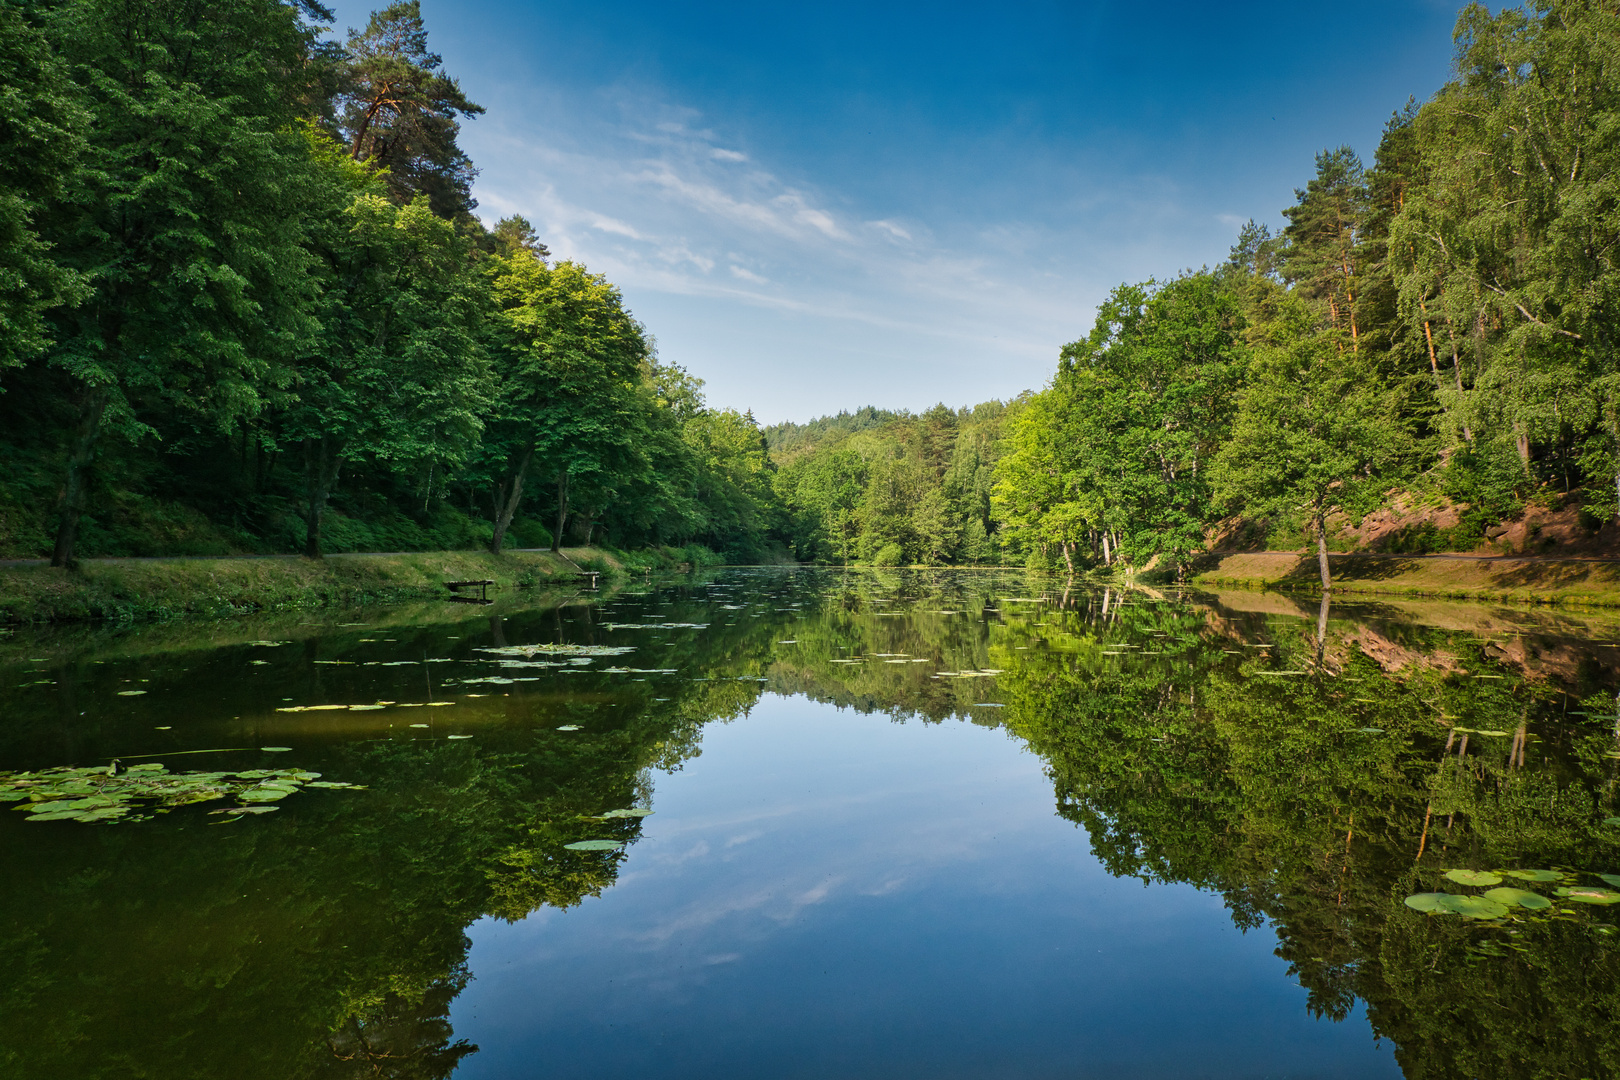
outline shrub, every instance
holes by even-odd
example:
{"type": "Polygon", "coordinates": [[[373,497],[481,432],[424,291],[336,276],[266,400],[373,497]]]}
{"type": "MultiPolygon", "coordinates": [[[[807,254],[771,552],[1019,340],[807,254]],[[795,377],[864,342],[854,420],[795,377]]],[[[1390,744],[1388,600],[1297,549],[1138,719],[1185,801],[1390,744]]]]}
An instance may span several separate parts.
{"type": "Polygon", "coordinates": [[[902,565],[905,561],[905,553],[900,544],[892,542],[882,547],[873,557],[872,565],[880,567],[896,567],[902,565]]]}

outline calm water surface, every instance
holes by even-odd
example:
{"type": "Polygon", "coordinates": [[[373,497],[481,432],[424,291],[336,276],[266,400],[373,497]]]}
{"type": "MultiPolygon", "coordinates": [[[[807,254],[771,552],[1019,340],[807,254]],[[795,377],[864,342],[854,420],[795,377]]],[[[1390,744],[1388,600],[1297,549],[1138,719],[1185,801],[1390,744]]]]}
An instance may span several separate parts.
{"type": "Polygon", "coordinates": [[[239,817],[229,797],[106,825],[0,810],[0,1077],[1600,1077],[1620,1075],[1620,948],[1606,875],[1620,872],[1615,624],[1604,619],[1466,606],[1305,608],[1282,596],[1088,592],[1024,574],[737,570],[619,593],[504,598],[491,608],[427,605],[114,631],[20,633],[0,641],[0,770],[23,770],[163,764],[169,772],[299,770],[362,789],[300,789],[239,817]],[[1480,919],[1412,910],[1412,894],[1479,895],[1517,885],[1552,905],[1482,907],[1480,919]],[[1457,868],[1495,873],[1470,886],[1444,876],[1457,868]]]}

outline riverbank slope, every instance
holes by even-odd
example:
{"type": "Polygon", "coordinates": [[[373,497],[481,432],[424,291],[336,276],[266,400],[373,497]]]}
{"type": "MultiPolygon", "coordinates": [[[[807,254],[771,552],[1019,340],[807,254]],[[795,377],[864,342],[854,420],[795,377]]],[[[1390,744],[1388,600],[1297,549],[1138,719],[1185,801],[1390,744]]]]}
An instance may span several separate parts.
{"type": "MultiPolygon", "coordinates": [[[[1472,554],[1409,555],[1362,553],[1332,553],[1329,560],[1334,593],[1449,598],[1527,603],[1570,603],[1620,608],[1620,559],[1513,555],[1491,556],[1472,554]]],[[[1265,588],[1286,591],[1320,592],[1321,586],[1315,552],[1266,551],[1211,555],[1190,583],[1205,587],[1265,588]]]]}
{"type": "Polygon", "coordinates": [[[627,569],[621,556],[597,548],[569,548],[560,557],[548,551],[509,551],[498,557],[479,551],[336,555],[318,561],[295,556],[87,560],[71,571],[38,564],[0,566],[0,625],[97,620],[140,621],[186,615],[225,616],[255,612],[445,597],[447,581],[490,580],[495,590],[559,584],[579,579],[582,570],[617,574],[627,569]]]}

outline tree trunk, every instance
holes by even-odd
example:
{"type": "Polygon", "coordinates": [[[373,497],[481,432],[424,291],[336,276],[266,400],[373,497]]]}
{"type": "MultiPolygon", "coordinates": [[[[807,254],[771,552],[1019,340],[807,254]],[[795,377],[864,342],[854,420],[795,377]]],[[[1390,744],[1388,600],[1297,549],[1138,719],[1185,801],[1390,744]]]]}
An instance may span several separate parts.
{"type": "Polygon", "coordinates": [[[88,389],[80,404],[79,419],[68,460],[59,506],[59,525],[51,562],[52,567],[70,567],[74,565],[77,535],[81,518],[85,510],[86,482],[94,458],[100,427],[111,393],[105,387],[88,389]]]}
{"type": "Polygon", "coordinates": [[[1069,577],[1073,578],[1074,572],[1074,567],[1072,559],[1071,550],[1072,545],[1067,541],[1063,541],[1061,546],[1069,577]]]}
{"type": "Polygon", "coordinates": [[[1328,551],[1325,538],[1325,520],[1319,516],[1314,523],[1317,537],[1318,556],[1320,576],[1324,593],[1331,589],[1331,580],[1329,566],[1328,551]]]}
{"type": "Polygon", "coordinates": [[[1441,391],[1443,387],[1438,365],[1431,327],[1425,303],[1420,298],[1420,309],[1423,315],[1423,325],[1428,354],[1431,364],[1431,369],[1436,385],[1437,393],[1441,391]]]}
{"type": "Polygon", "coordinates": [[[305,507],[306,539],[304,555],[312,559],[323,558],[321,546],[321,527],[325,506],[336,483],[340,468],[340,460],[330,437],[323,436],[318,439],[305,439],[304,444],[306,484],[306,503],[305,507]]]}
{"type": "Polygon", "coordinates": [[[563,530],[567,519],[568,501],[568,470],[564,468],[558,472],[558,502],[557,523],[553,538],[552,552],[561,553],[563,530]]]}
{"type": "Polygon", "coordinates": [[[1527,430],[1521,425],[1516,425],[1517,429],[1515,436],[1516,445],[1523,469],[1527,478],[1530,476],[1530,445],[1527,430]]]}
{"type": "Polygon", "coordinates": [[[1109,532],[1105,530],[1102,535],[1102,545],[1104,562],[1106,566],[1112,566],[1112,553],[1110,543],[1110,536],[1109,532]]]}
{"type": "Polygon", "coordinates": [[[534,447],[530,444],[519,457],[515,469],[502,489],[498,489],[496,513],[491,548],[493,555],[501,555],[506,534],[521,502],[526,476],[534,454],[534,447]],[[503,490],[505,495],[504,500],[499,496],[503,490]]]}
{"type": "MultiPolygon", "coordinates": [[[[1464,389],[1460,371],[1460,359],[1453,325],[1449,316],[1447,316],[1447,329],[1453,363],[1453,370],[1455,387],[1459,397],[1459,406],[1461,405],[1464,389]]],[[[1474,437],[1470,427],[1466,422],[1463,426],[1464,437],[1468,442],[1472,442],[1474,437]]]]}

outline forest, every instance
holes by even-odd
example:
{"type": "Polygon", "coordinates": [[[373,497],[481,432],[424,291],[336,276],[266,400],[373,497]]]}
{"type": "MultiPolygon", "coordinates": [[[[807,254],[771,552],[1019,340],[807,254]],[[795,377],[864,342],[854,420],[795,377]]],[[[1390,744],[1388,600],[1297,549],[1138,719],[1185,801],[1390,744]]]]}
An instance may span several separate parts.
{"type": "Polygon", "coordinates": [[[1323,584],[1345,526],[1382,507],[1444,504],[1458,509],[1457,525],[1402,535],[1405,550],[1470,550],[1490,526],[1534,505],[1577,508],[1594,535],[1620,514],[1620,173],[1620,13],[1592,0],[1546,0],[1496,14],[1472,4],[1457,19],[1453,78],[1429,100],[1393,112],[1370,164],[1347,146],[1323,150],[1277,231],[1251,221],[1221,265],[1113,289],[1086,335],[1061,348],[1051,382],[1014,400],[912,413],[874,408],[763,428],[751,414],[708,407],[698,378],[659,359],[654,338],[604,277],[552,253],[522,216],[485,223],[470,193],[476,170],[456,138],[482,112],[432,52],[417,3],[392,3],[340,39],[316,2],[31,0],[0,5],[0,234],[0,557],[151,555],[541,547],[568,544],[685,547],[736,562],[1022,564],[1071,572],[1152,570],[1182,578],[1211,547],[1229,541],[1318,550],[1323,584]]]}

